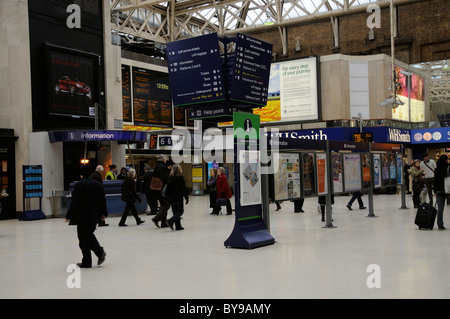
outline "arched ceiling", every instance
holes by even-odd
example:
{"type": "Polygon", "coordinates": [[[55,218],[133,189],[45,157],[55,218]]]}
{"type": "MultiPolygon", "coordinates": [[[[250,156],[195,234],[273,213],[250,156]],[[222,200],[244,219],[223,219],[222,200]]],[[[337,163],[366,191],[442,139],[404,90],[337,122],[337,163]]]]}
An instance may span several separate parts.
{"type": "MultiPolygon", "coordinates": [[[[359,11],[365,11],[369,5],[374,4],[381,6],[388,6],[391,0],[246,0],[242,1],[230,0],[175,0],[169,1],[147,0],[111,0],[112,29],[136,37],[154,41],[164,43],[187,37],[196,36],[207,33],[216,32],[220,35],[224,35],[248,31],[253,32],[260,29],[275,28],[310,20],[324,18],[359,11]],[[274,24],[269,26],[265,24],[268,19],[273,20],[274,24]]],[[[395,5],[416,0],[394,0],[395,5]]]]}

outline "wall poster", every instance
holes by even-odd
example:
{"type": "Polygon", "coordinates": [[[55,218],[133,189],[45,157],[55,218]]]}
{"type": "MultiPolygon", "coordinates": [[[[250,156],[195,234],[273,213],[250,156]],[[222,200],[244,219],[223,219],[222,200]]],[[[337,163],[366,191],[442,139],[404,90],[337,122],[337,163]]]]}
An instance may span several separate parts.
{"type": "Polygon", "coordinates": [[[259,157],[259,151],[249,151],[241,150],[239,153],[239,157],[240,189],[240,205],[245,206],[261,204],[262,203],[261,192],[261,173],[259,157]]]}
{"type": "Polygon", "coordinates": [[[371,182],[371,176],[370,161],[370,157],[369,153],[363,153],[362,156],[362,163],[363,183],[363,189],[365,189],[370,188],[371,182]]]}
{"type": "Polygon", "coordinates": [[[49,101],[49,114],[67,115],[74,117],[95,117],[94,104],[97,98],[98,76],[98,55],[58,47],[50,45],[46,45],[46,57],[48,77],[49,101]]]}
{"type": "Polygon", "coordinates": [[[403,166],[402,155],[400,154],[396,154],[397,173],[397,184],[400,185],[403,183],[403,166]]]}
{"type": "Polygon", "coordinates": [[[387,153],[383,153],[382,155],[381,153],[381,172],[382,182],[382,186],[388,186],[389,182],[389,160],[388,155],[387,153]]]}
{"type": "Polygon", "coordinates": [[[328,179],[327,169],[326,154],[322,153],[317,153],[316,157],[317,167],[317,175],[318,195],[324,195],[328,193],[328,188],[327,177],[328,179]]]}
{"type": "Polygon", "coordinates": [[[316,190],[315,175],[314,171],[315,165],[315,157],[314,153],[304,153],[303,156],[303,178],[304,196],[312,196],[316,195],[316,190]]]}
{"type": "Polygon", "coordinates": [[[381,165],[380,154],[373,154],[373,165],[374,183],[374,188],[379,188],[382,186],[381,175],[381,165]]]}
{"type": "Polygon", "coordinates": [[[362,179],[361,172],[361,161],[360,154],[343,154],[344,168],[344,181],[345,191],[348,192],[361,190],[361,183],[362,179]]]}
{"type": "Polygon", "coordinates": [[[287,153],[274,153],[274,161],[278,166],[276,171],[274,174],[274,200],[287,200],[299,198],[301,197],[300,163],[299,154],[287,153]]]}
{"type": "Polygon", "coordinates": [[[341,154],[336,152],[332,152],[331,155],[331,167],[333,183],[333,190],[334,194],[343,192],[343,186],[342,165],[342,156],[341,154]]]}

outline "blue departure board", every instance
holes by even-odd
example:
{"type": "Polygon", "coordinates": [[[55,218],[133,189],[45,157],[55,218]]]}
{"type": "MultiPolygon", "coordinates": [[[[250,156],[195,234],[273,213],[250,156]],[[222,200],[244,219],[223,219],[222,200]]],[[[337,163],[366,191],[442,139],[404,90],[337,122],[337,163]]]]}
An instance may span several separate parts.
{"type": "Polygon", "coordinates": [[[180,107],[189,107],[196,104],[210,102],[216,102],[225,100],[224,82],[223,78],[218,37],[216,33],[172,42],[167,44],[166,52],[170,79],[170,85],[172,93],[173,105],[180,107]]]}

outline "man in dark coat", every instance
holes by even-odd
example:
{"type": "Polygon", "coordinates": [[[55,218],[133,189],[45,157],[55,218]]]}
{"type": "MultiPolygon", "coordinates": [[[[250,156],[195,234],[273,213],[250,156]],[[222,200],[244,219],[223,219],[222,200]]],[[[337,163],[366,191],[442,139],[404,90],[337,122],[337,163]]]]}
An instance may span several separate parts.
{"type": "MultiPolygon", "coordinates": [[[[161,206],[159,211],[156,215],[152,220],[157,227],[160,227],[157,222],[161,222],[161,228],[168,227],[166,222],[167,220],[167,213],[170,208],[170,201],[162,195],[161,190],[153,190],[152,195],[160,202],[161,206]]],[[[153,178],[159,178],[161,181],[163,186],[168,183],[170,169],[173,164],[173,161],[167,159],[165,155],[160,155],[157,160],[157,162],[153,171],[153,178]]]]}
{"type": "MultiPolygon", "coordinates": [[[[99,182],[103,187],[103,181],[102,174],[104,170],[103,166],[102,165],[98,165],[95,170],[91,175],[91,178],[99,182]]],[[[106,224],[105,219],[104,219],[100,221],[98,225],[100,227],[105,226],[109,226],[109,224],[106,224]]]]}
{"type": "Polygon", "coordinates": [[[140,203],[141,201],[136,192],[136,180],[135,182],[136,174],[135,169],[131,168],[128,171],[127,176],[123,182],[122,189],[121,200],[126,203],[125,208],[118,226],[127,226],[125,223],[129,212],[131,211],[136,221],[138,226],[146,221],[141,220],[138,214],[134,204],[137,199],[140,203]]]}
{"type": "Polygon", "coordinates": [[[107,216],[106,201],[105,195],[102,184],[90,178],[92,171],[91,165],[83,165],[80,170],[81,180],[75,184],[71,204],[66,215],[66,222],[69,222],[69,225],[76,225],[79,242],[79,246],[83,255],[82,262],[77,264],[80,268],[88,268],[92,267],[91,249],[98,258],[98,266],[104,262],[106,254],[102,246],[101,247],[94,234],[97,224],[107,216]]]}

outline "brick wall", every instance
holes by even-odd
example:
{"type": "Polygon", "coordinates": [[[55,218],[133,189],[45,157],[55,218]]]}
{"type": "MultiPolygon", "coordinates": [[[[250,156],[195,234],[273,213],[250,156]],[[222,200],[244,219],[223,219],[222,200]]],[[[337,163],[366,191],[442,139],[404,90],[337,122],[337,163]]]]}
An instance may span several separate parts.
{"type": "MultiPolygon", "coordinates": [[[[288,56],[282,57],[281,37],[277,28],[263,32],[259,32],[252,35],[260,39],[274,44],[274,50],[277,54],[278,60],[297,58],[313,55],[321,56],[336,53],[355,55],[362,55],[384,53],[390,55],[390,20],[389,7],[383,7],[381,11],[381,28],[375,30],[375,40],[368,40],[369,27],[365,24],[370,12],[350,13],[339,17],[339,30],[340,44],[338,48],[333,48],[332,30],[330,18],[296,25],[287,26],[288,48],[288,56]],[[298,37],[300,39],[301,51],[295,53],[295,45],[298,37]]],[[[421,0],[413,3],[405,4],[397,6],[398,18],[398,35],[396,39],[396,48],[395,55],[397,59],[409,64],[446,59],[450,58],[450,0],[421,0]]]]}

